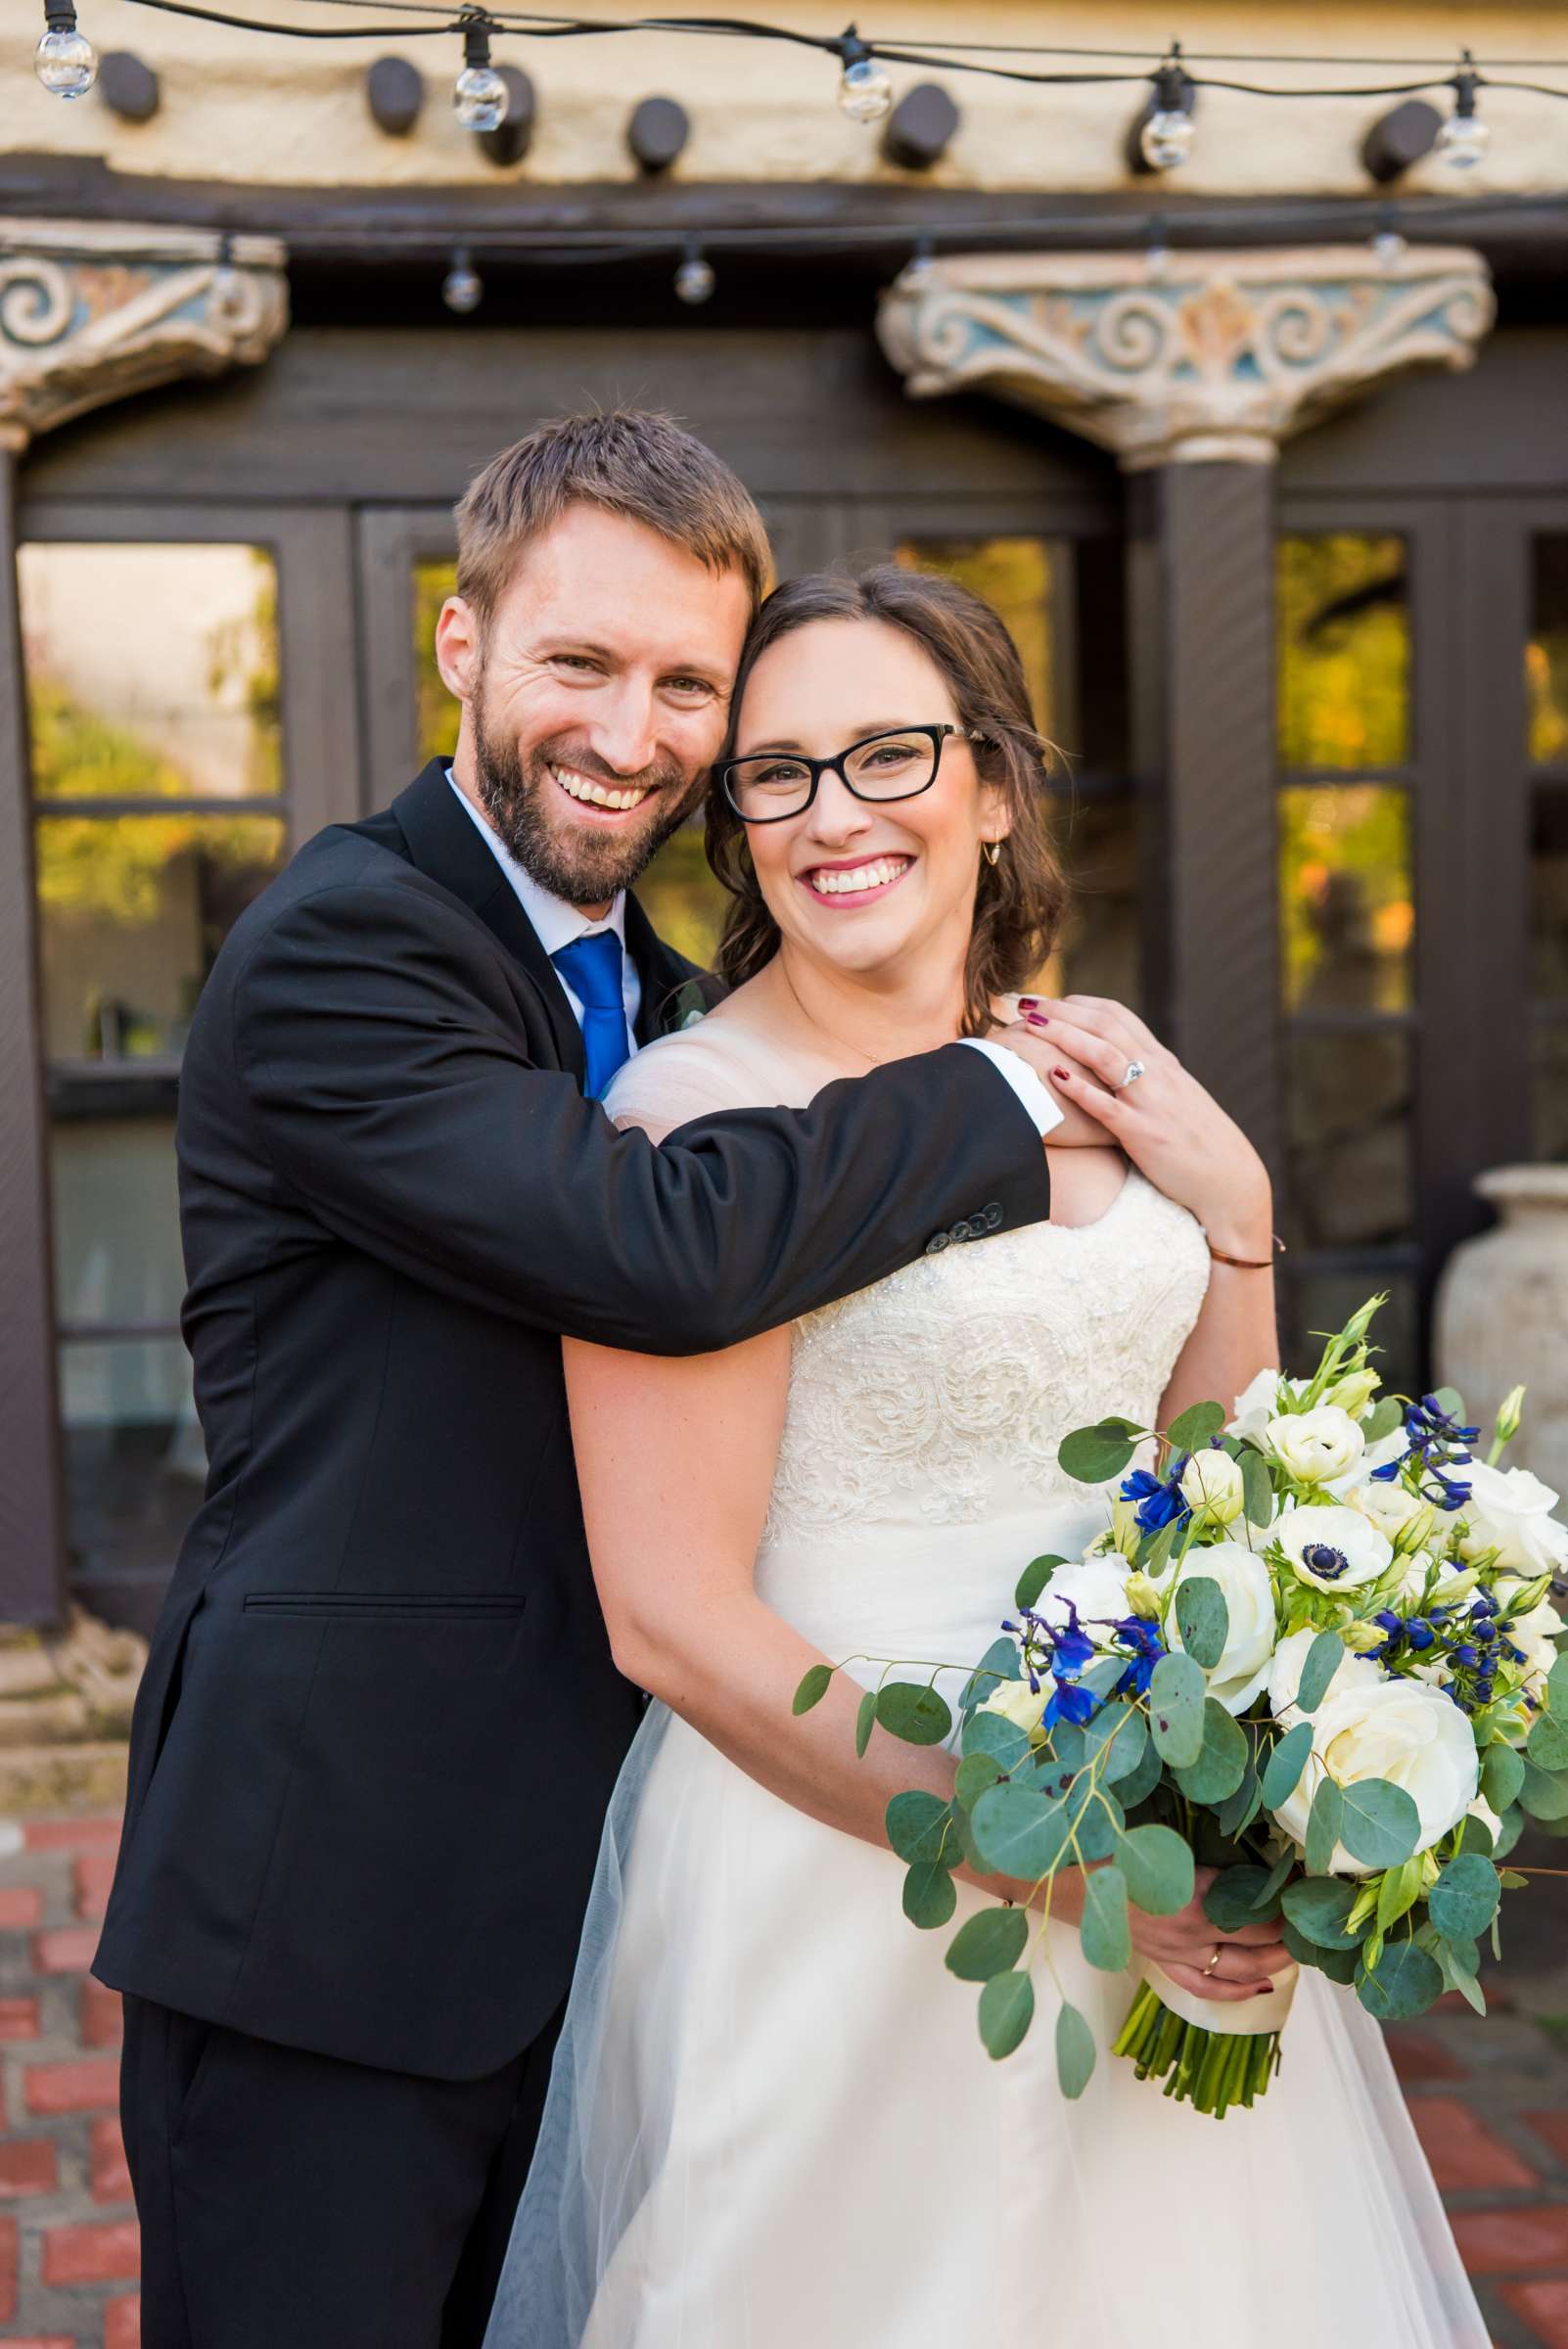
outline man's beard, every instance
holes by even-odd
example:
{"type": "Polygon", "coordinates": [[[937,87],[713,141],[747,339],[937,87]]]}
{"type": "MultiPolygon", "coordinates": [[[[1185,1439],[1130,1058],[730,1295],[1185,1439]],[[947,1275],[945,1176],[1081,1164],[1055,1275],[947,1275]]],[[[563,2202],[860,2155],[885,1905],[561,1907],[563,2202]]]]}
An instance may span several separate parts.
{"type": "Polygon", "coordinates": [[[633,886],[696,803],[702,780],[690,782],[673,760],[660,761],[634,775],[618,774],[564,734],[534,746],[525,766],[515,742],[490,735],[485,725],[482,696],[472,706],[478,792],[491,827],[516,861],[542,889],[576,906],[602,904],[633,886]],[[551,762],[601,782],[610,790],[646,786],[657,795],[653,818],[637,828],[600,834],[586,827],[568,834],[552,823],[548,810],[551,796],[571,804],[550,771],[551,762]]]}

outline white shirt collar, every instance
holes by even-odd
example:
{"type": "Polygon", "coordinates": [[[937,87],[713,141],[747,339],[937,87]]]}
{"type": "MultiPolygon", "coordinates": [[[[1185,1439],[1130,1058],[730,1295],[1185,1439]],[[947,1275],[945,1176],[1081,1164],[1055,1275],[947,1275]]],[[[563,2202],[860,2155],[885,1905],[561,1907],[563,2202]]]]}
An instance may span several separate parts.
{"type": "Polygon", "coordinates": [[[625,944],[625,893],[617,896],[607,916],[596,920],[540,886],[513,856],[479,810],[460,788],[449,766],[445,775],[456,798],[475,824],[505,874],[545,952],[551,956],[583,936],[612,932],[625,944]]]}

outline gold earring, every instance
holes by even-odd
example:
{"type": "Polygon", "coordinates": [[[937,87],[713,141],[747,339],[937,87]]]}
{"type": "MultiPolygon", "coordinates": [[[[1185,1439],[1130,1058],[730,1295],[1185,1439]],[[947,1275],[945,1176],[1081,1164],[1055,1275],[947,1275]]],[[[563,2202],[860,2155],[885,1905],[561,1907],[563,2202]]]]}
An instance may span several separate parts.
{"type": "Polygon", "coordinates": [[[989,841],[982,844],[983,854],[988,862],[993,867],[998,864],[1001,852],[1001,843],[994,841],[989,841]]]}

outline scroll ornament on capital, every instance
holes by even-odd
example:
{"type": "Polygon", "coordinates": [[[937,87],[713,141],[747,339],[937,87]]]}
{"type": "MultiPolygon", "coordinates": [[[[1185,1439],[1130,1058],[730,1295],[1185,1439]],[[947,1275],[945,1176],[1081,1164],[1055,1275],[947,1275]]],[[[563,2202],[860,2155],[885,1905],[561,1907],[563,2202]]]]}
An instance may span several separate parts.
{"type": "Polygon", "coordinates": [[[265,359],[286,331],[288,312],[283,248],[273,238],[221,239],[208,232],[128,231],[92,224],[0,221],[0,444],[20,450],[35,436],[106,403],[190,375],[211,375],[265,359]]]}
{"type": "Polygon", "coordinates": [[[982,389],[1030,408],[1110,449],[1131,470],[1181,460],[1270,461],[1280,442],[1391,375],[1421,365],[1467,367],[1496,316],[1486,264],[1466,248],[1410,248],[1389,260],[1359,247],[1171,254],[1155,272],[1141,255],[994,253],[921,262],[884,295],[877,324],[883,347],[916,397],[982,389]]]}

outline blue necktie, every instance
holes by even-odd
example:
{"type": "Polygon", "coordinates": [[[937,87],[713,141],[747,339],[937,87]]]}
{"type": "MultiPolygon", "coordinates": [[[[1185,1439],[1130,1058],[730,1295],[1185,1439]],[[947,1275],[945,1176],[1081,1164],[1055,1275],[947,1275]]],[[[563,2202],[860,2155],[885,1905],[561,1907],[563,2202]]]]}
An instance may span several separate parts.
{"type": "Polygon", "coordinates": [[[630,1056],[623,999],[622,942],[613,930],[583,936],[550,956],[553,964],[583,1005],[582,1025],[586,1061],[585,1094],[593,1098],[602,1098],[618,1071],[630,1056]]]}

